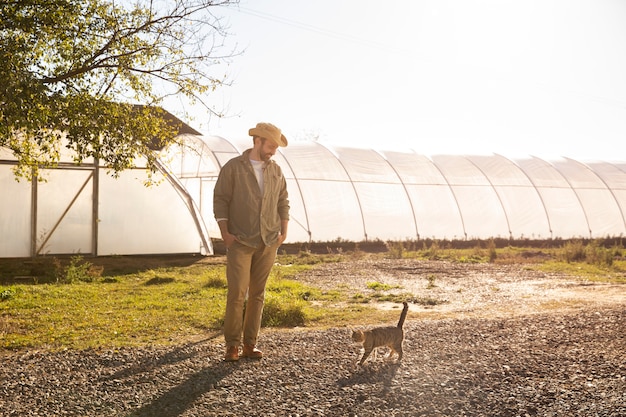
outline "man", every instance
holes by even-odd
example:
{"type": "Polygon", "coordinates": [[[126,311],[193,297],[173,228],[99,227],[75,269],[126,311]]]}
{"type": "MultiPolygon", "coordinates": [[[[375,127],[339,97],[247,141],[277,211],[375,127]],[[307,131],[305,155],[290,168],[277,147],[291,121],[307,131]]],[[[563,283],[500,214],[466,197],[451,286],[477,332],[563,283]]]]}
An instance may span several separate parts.
{"type": "Polygon", "coordinates": [[[258,359],[264,354],[256,347],[263,309],[266,282],[275,260],[278,248],[286,238],[289,218],[289,205],[286,181],[280,167],[271,159],[279,146],[287,146],[287,140],[277,127],[269,123],[259,123],[248,131],[253,140],[253,147],[227,162],[220,171],[214,190],[214,214],[219,226],[224,243],[227,249],[227,275],[228,288],[224,327],[226,347],[225,361],[237,361],[240,356],[239,348],[243,340],[241,356],[258,359]],[[244,311],[246,296],[247,304],[244,311]]]}

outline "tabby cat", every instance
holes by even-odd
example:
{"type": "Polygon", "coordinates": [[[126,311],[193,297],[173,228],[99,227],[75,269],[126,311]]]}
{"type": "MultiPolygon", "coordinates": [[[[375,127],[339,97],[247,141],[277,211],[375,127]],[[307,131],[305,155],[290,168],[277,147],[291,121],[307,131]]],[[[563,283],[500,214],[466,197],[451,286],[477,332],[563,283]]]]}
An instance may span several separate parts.
{"type": "Polygon", "coordinates": [[[363,343],[364,351],[358,365],[362,365],[375,348],[385,346],[389,347],[391,350],[389,357],[395,352],[398,356],[398,361],[402,360],[403,352],[402,346],[404,337],[403,325],[407,315],[408,310],[408,306],[407,302],[403,302],[404,307],[401,313],[399,321],[396,327],[391,326],[374,328],[366,331],[356,330],[352,332],[352,340],[355,342],[363,343]]]}

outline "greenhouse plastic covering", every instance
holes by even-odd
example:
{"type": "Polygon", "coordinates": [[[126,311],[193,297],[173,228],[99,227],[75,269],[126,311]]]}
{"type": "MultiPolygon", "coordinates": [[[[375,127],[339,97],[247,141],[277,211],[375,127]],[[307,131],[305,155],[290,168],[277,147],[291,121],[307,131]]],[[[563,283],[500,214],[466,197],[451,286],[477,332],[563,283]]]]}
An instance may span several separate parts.
{"type": "MultiPolygon", "coordinates": [[[[291,214],[287,243],[302,242],[443,239],[481,239],[496,238],[519,239],[594,238],[623,236],[626,231],[626,162],[582,162],[566,158],[547,160],[535,157],[509,158],[499,155],[480,156],[442,155],[426,156],[413,151],[390,151],[332,146],[310,141],[296,141],[278,151],[274,158],[284,172],[288,186],[291,214]]],[[[211,239],[221,238],[213,213],[213,189],[221,166],[252,145],[252,140],[236,144],[220,137],[187,134],[181,136],[185,144],[170,147],[160,152],[161,169],[159,186],[146,187],[147,174],[142,164],[114,178],[92,161],[76,167],[68,156],[56,169],[44,170],[45,182],[16,181],[12,170],[15,161],[7,150],[0,148],[0,180],[3,197],[0,207],[0,258],[77,253],[101,255],[184,253],[212,254],[211,239]]]]}
{"type": "MultiPolygon", "coordinates": [[[[330,146],[310,141],[299,141],[279,149],[274,159],[282,168],[287,180],[291,210],[291,217],[287,242],[388,240],[501,238],[514,239],[595,238],[622,236],[626,231],[626,162],[580,162],[565,158],[549,161],[534,157],[512,159],[499,155],[481,156],[437,155],[430,157],[411,151],[388,151],[330,146]]],[[[172,173],[181,180],[198,205],[212,238],[220,238],[219,229],[213,218],[212,207],[213,188],[221,166],[251,145],[251,141],[238,144],[219,137],[189,136],[188,143],[194,143],[188,149],[170,148],[165,157],[172,173]]]]}
{"type": "Polygon", "coordinates": [[[92,159],[79,167],[70,162],[71,158],[67,155],[61,162],[58,168],[41,170],[44,181],[16,181],[12,168],[16,162],[7,150],[0,148],[0,181],[3,197],[0,206],[0,257],[24,257],[60,254],[93,255],[165,254],[176,253],[212,253],[212,246],[202,220],[182,187],[176,187],[177,179],[165,173],[156,175],[155,179],[158,184],[148,187],[144,185],[148,178],[144,162],[138,161],[137,168],[121,172],[118,178],[112,177],[104,167],[96,167],[92,159]]]}

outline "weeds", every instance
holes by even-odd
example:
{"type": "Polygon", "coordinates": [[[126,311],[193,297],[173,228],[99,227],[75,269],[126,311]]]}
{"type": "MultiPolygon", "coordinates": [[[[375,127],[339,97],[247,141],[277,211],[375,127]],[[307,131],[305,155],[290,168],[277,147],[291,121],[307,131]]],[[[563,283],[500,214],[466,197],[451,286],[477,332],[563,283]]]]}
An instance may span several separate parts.
{"type": "Polygon", "coordinates": [[[271,293],[266,296],[263,312],[262,321],[262,326],[269,327],[295,327],[304,326],[306,321],[306,315],[304,311],[306,304],[303,300],[295,299],[287,299],[271,293]]]}
{"type": "Polygon", "coordinates": [[[393,286],[388,284],[377,282],[369,282],[365,285],[370,289],[376,291],[388,291],[392,289],[401,288],[400,286],[393,286]]]}
{"type": "Polygon", "coordinates": [[[494,240],[490,239],[488,243],[487,249],[489,254],[489,261],[490,263],[494,263],[496,261],[497,257],[496,245],[494,240]]]}
{"type": "Polygon", "coordinates": [[[57,272],[57,282],[59,283],[68,284],[80,282],[93,282],[101,277],[103,270],[103,268],[94,265],[90,262],[84,260],[82,256],[77,255],[71,258],[69,264],[65,267],[63,267],[58,259],[53,259],[53,264],[57,272]]]}
{"type": "Polygon", "coordinates": [[[591,240],[587,242],[577,239],[565,242],[559,247],[546,247],[541,250],[529,250],[529,248],[510,246],[504,246],[498,249],[495,239],[490,239],[485,242],[477,242],[473,248],[455,249],[444,246],[445,242],[435,240],[422,242],[421,249],[413,251],[406,248],[418,246],[412,242],[386,242],[387,253],[386,257],[394,259],[409,258],[435,260],[443,260],[460,263],[545,263],[554,258],[563,263],[581,263],[608,268],[613,268],[615,259],[623,258],[624,249],[620,241],[611,247],[606,247],[601,240],[591,240]]]}
{"type": "Polygon", "coordinates": [[[612,249],[601,246],[598,241],[592,241],[585,245],[581,240],[574,240],[567,243],[563,246],[560,259],[568,263],[580,262],[600,266],[610,267],[613,265],[614,257],[621,255],[622,248],[617,246],[613,247],[612,249]]]}
{"type": "Polygon", "coordinates": [[[431,274],[427,276],[428,283],[426,288],[429,289],[437,288],[436,287],[436,283],[435,285],[436,276],[433,274],[431,274]]]}
{"type": "Polygon", "coordinates": [[[329,254],[323,255],[318,255],[314,254],[309,251],[300,251],[299,253],[294,255],[282,254],[277,256],[277,263],[284,266],[291,265],[301,266],[306,265],[310,266],[322,263],[342,262],[346,258],[342,253],[334,254],[330,250],[329,254]]]}
{"type": "Polygon", "coordinates": [[[3,301],[11,299],[15,294],[16,293],[15,289],[11,288],[0,289],[0,301],[3,301]]]}
{"type": "Polygon", "coordinates": [[[574,262],[580,262],[584,261],[586,257],[585,252],[585,248],[584,243],[580,240],[575,240],[566,243],[562,248],[562,252],[560,258],[564,261],[569,263],[574,262]]]}
{"type": "MultiPolygon", "coordinates": [[[[174,342],[209,329],[219,329],[222,325],[227,288],[224,263],[207,264],[190,262],[167,267],[145,264],[128,266],[125,259],[116,260],[108,271],[77,255],[71,258],[59,259],[49,257],[0,263],[0,279],[11,286],[0,286],[0,316],[4,322],[0,348],[79,348],[127,346],[174,342]]],[[[267,285],[263,325],[283,327],[320,325],[339,325],[353,321],[361,324],[378,322],[387,312],[368,306],[368,303],[408,301],[428,307],[448,302],[437,298],[416,296],[402,291],[401,287],[373,281],[356,291],[339,282],[334,290],[324,290],[290,279],[320,263],[340,262],[350,256],[342,252],[317,255],[303,251],[295,255],[279,255],[267,285]]],[[[502,245],[498,250],[493,242],[457,250],[444,247],[445,242],[433,241],[418,248],[418,242],[389,244],[390,253],[368,255],[359,250],[351,259],[366,256],[379,256],[444,260],[451,262],[529,262],[526,253],[533,257],[529,267],[581,276],[588,280],[609,280],[625,283],[626,262],[621,244],[608,248],[599,241],[572,241],[557,247],[546,247],[534,251],[502,245]]],[[[436,288],[436,273],[426,276],[428,288],[436,288]]]]}
{"type": "Polygon", "coordinates": [[[205,285],[207,288],[219,289],[223,289],[227,288],[227,282],[225,278],[221,276],[212,276],[207,279],[207,281],[205,285]]]}
{"type": "Polygon", "coordinates": [[[396,242],[386,241],[385,245],[387,249],[388,257],[392,259],[401,259],[404,257],[405,253],[405,248],[403,243],[401,242],[396,242]]]}
{"type": "Polygon", "coordinates": [[[431,247],[426,248],[426,243],[424,243],[424,248],[422,249],[422,253],[423,255],[426,259],[435,260],[439,259],[441,249],[438,242],[437,241],[433,241],[430,246],[431,247]]]}
{"type": "Polygon", "coordinates": [[[428,297],[414,297],[410,299],[411,303],[422,305],[428,307],[430,307],[438,305],[447,303],[449,301],[428,297]]]}

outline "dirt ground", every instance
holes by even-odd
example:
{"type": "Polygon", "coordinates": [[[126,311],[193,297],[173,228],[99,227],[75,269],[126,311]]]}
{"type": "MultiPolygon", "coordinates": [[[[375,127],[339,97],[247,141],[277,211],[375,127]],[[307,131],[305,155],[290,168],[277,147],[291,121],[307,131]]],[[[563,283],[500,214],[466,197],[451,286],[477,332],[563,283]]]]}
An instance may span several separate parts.
{"type": "MultiPolygon", "coordinates": [[[[29,351],[2,354],[0,372],[0,416],[40,415],[173,417],[178,416],[581,416],[617,417],[626,415],[626,284],[594,283],[573,277],[536,272],[524,265],[468,264],[397,259],[365,259],[321,265],[295,278],[326,289],[340,288],[354,294],[368,291],[367,283],[376,282],[396,288],[389,290],[412,296],[406,328],[403,362],[388,361],[380,355],[358,368],[360,346],[351,342],[348,328],[262,330],[259,345],[266,355],[261,361],[241,360],[236,363],[223,363],[223,341],[219,332],[197,336],[193,341],[171,346],[103,350],[48,352],[29,351]],[[438,301],[429,305],[424,300],[438,301]]],[[[382,303],[381,308],[395,309],[399,306],[382,303]]]]}
{"type": "MultiPolygon", "coordinates": [[[[584,307],[599,307],[626,304],[626,285],[615,283],[598,283],[562,274],[551,274],[533,270],[529,265],[522,264],[456,263],[441,261],[421,261],[409,259],[371,259],[325,264],[297,277],[301,281],[329,290],[339,288],[352,294],[368,293],[368,283],[381,283],[393,288],[387,292],[412,295],[414,303],[411,307],[412,318],[486,318],[509,317],[524,314],[534,314],[573,310],[584,307]],[[423,301],[433,300],[432,304],[423,301]]],[[[378,308],[400,308],[398,303],[375,303],[378,308]]]]}

